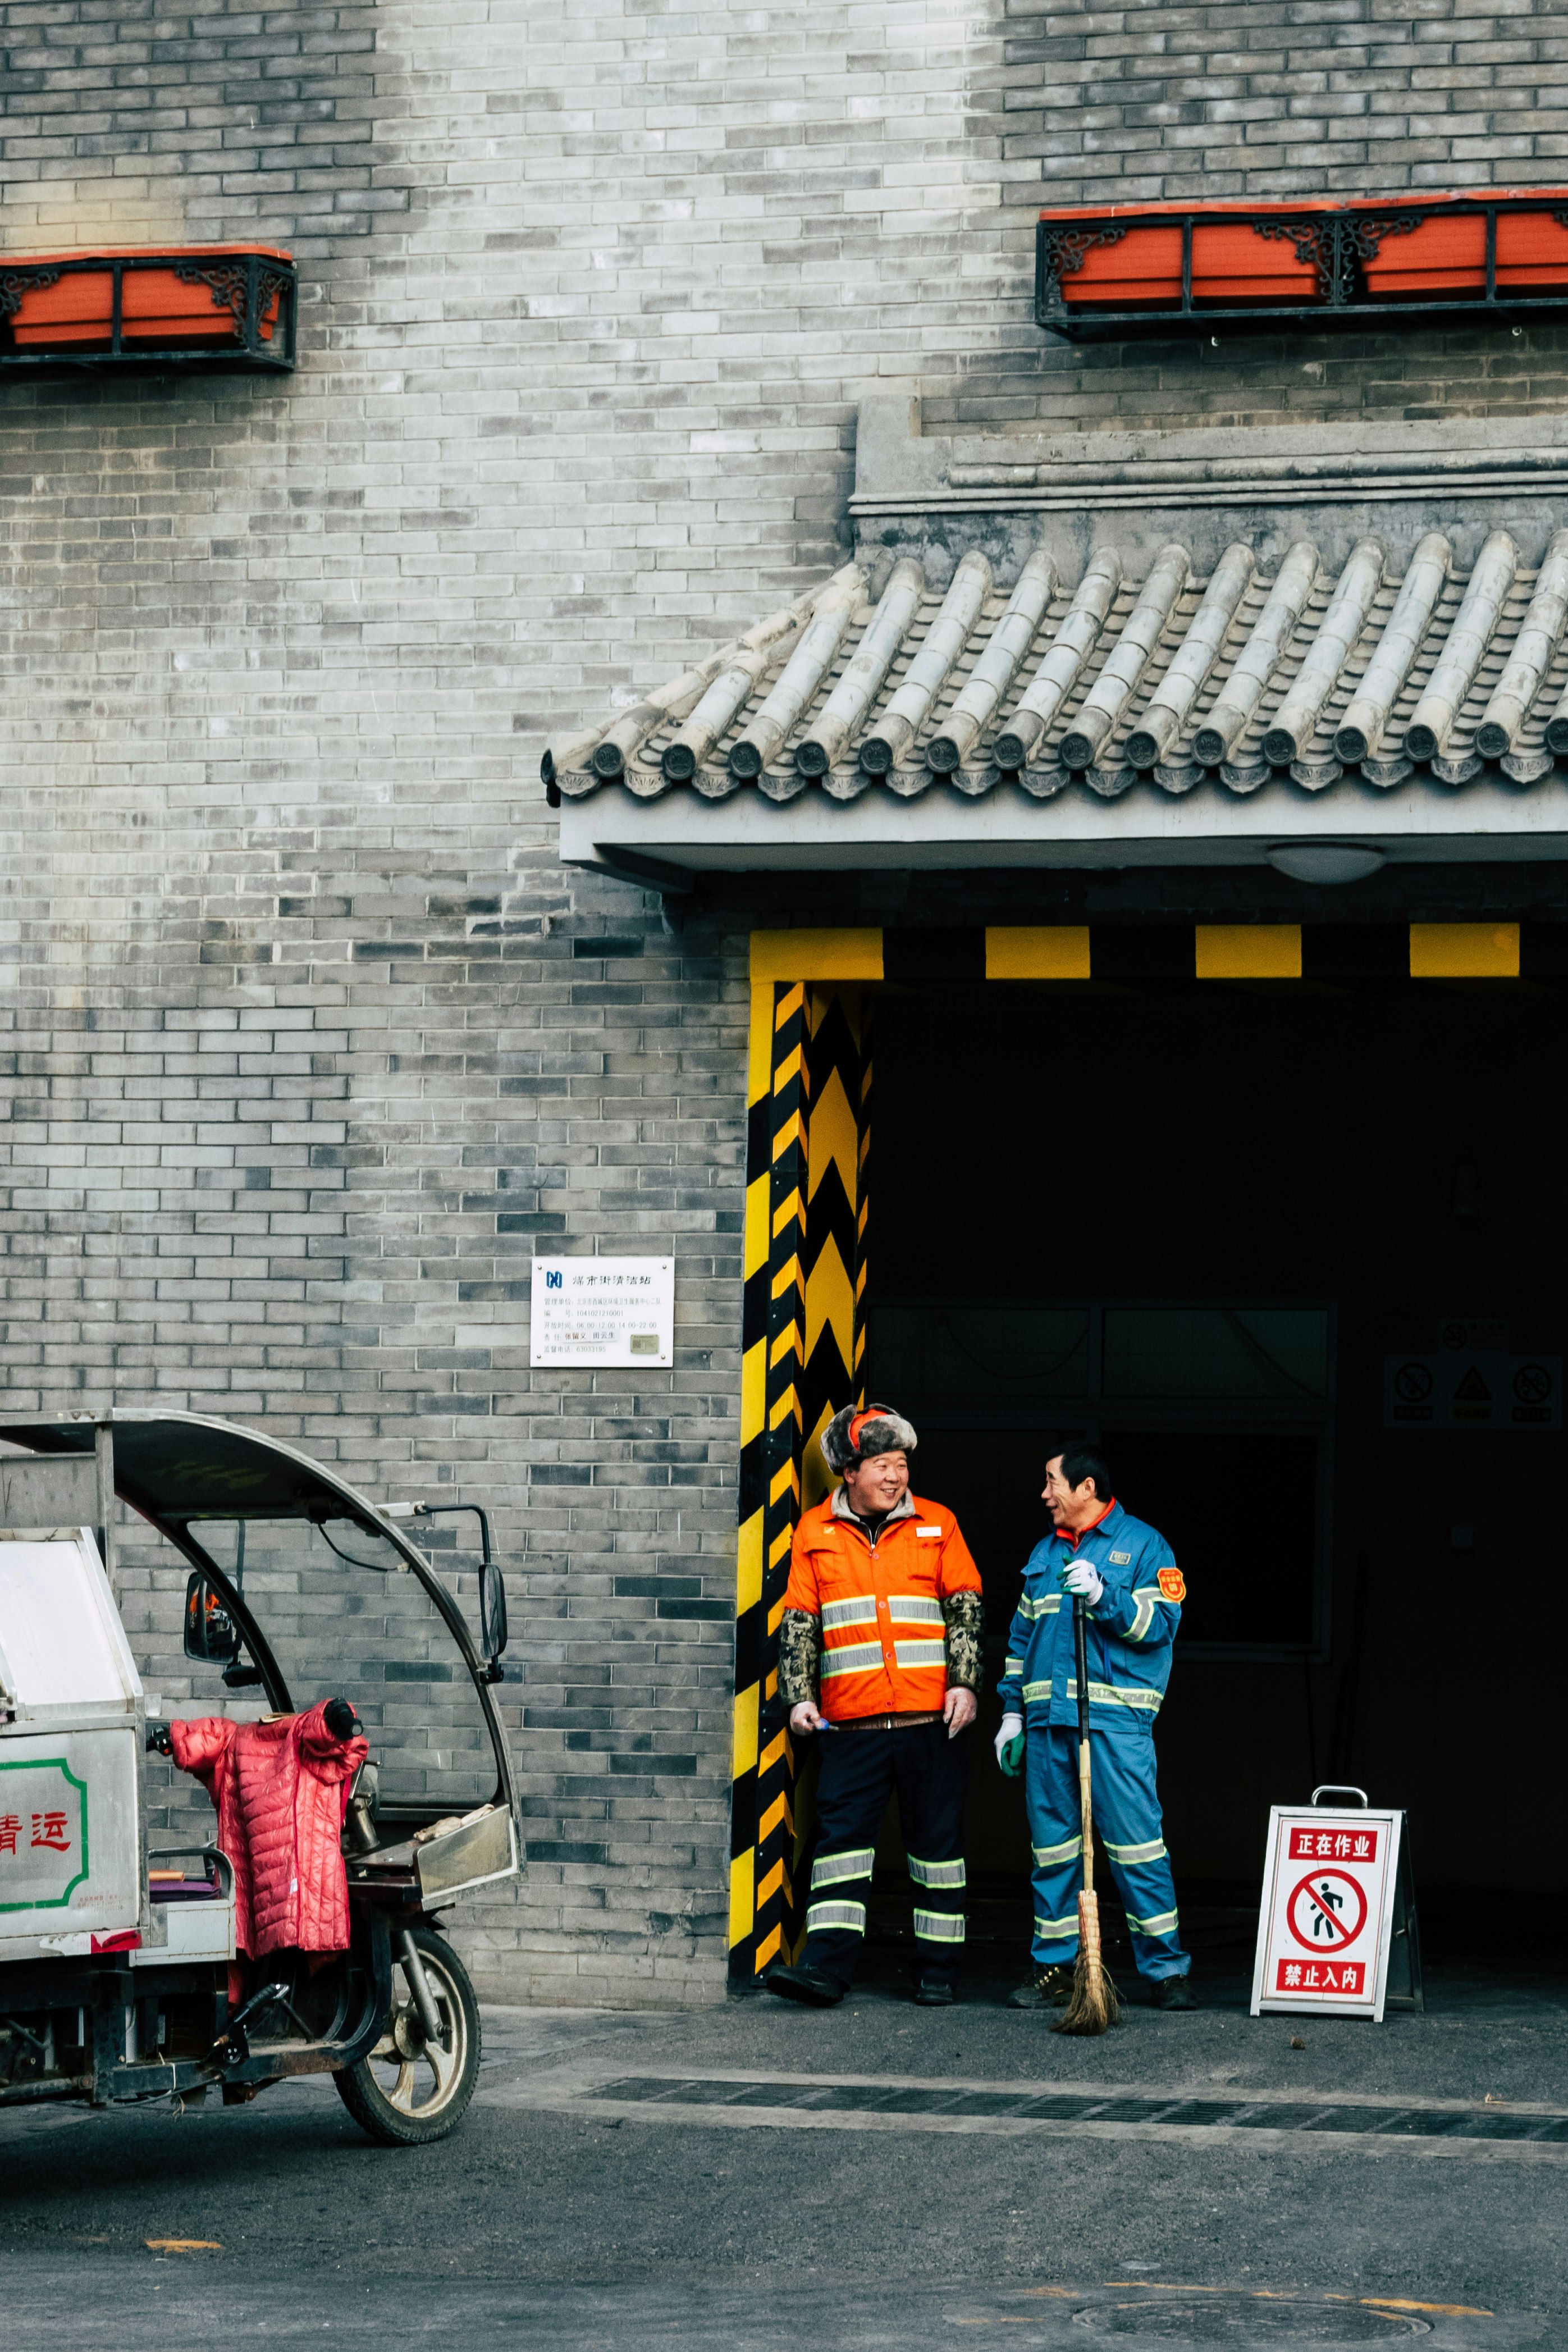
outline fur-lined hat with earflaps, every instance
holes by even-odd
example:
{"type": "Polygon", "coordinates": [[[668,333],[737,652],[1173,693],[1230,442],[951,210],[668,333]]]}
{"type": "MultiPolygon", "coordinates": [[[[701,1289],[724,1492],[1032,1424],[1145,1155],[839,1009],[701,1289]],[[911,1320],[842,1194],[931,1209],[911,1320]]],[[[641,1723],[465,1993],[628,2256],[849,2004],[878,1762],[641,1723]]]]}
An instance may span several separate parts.
{"type": "Polygon", "coordinates": [[[846,1407],[837,1413],[821,1434],[821,1446],[830,1467],[839,1475],[876,1455],[898,1451],[913,1453],[919,1440],[912,1424],[893,1409],[874,1403],[868,1408],[846,1407]]]}

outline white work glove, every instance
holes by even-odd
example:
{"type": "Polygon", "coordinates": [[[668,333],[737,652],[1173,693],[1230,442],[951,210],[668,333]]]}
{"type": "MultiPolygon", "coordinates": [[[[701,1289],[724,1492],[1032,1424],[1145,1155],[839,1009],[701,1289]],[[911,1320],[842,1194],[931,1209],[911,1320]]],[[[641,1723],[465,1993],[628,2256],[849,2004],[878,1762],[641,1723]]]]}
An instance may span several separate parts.
{"type": "Polygon", "coordinates": [[[1089,1561],[1078,1561],[1069,1567],[1063,1579],[1064,1589],[1071,1597],[1082,1599],[1091,1609],[1097,1604],[1104,1590],[1104,1581],[1089,1561]]]}
{"type": "Polygon", "coordinates": [[[943,1713],[949,1739],[956,1738],[974,1721],[977,1713],[977,1702],[974,1692],[963,1685],[952,1685],[946,1691],[943,1713]]]}
{"type": "Polygon", "coordinates": [[[1023,1717],[1016,1713],[1010,1712],[1004,1715],[994,1744],[998,1765],[1007,1777],[1017,1778],[1022,1769],[1025,1740],[1023,1717]]]}

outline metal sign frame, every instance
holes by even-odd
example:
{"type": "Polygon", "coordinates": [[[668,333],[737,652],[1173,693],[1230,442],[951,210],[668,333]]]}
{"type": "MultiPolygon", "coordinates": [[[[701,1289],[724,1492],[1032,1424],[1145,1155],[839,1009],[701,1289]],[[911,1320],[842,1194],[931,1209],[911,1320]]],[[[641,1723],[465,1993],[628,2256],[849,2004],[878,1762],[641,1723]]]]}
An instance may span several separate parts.
{"type": "Polygon", "coordinates": [[[1270,1809],[1249,2012],[1254,2018],[1265,2013],[1358,2018],[1382,2023],[1387,2008],[1424,2011],[1419,1943],[1410,1864],[1406,1814],[1403,1809],[1371,1808],[1362,1790],[1325,1786],[1314,1790],[1309,1805],[1277,1805],[1270,1809]],[[1297,1822],[1309,1811],[1321,1818],[1324,1829],[1380,1828],[1388,1841],[1376,1930],[1376,1967],[1370,1995],[1355,2000],[1335,2000],[1332,2006],[1322,2000],[1269,1992],[1266,1983],[1284,1821],[1297,1822]],[[1318,1800],[1325,1794],[1360,1798],[1359,1806],[1321,1806],[1318,1800]],[[1402,1945],[1397,1972],[1392,1967],[1396,1943],[1402,1945]]]}

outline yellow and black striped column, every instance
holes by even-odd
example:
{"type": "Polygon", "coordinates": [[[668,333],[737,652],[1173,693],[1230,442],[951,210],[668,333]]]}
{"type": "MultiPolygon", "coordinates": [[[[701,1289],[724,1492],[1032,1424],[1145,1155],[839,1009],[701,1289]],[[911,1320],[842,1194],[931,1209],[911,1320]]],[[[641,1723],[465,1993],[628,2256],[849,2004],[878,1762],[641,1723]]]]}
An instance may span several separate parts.
{"type": "Polygon", "coordinates": [[[732,1790],[731,1963],[750,1975],[782,1948],[790,1921],[793,1853],[792,1755],[776,1703],[778,1630],[800,1497],[800,1374],[805,1309],[804,1255],[809,1080],[805,983],[764,982],[753,988],[744,1304],[739,1566],[737,1631],[736,1732],[732,1790]]]}
{"type": "Polygon", "coordinates": [[[808,993],[808,1065],[810,1089],[805,1216],[805,1331],[800,1381],[803,1507],[821,1499],[831,1482],[819,1441],[832,1414],[857,1398],[865,1275],[862,1171],[869,1107],[870,1004],[860,987],[815,985],[808,993]]]}
{"type": "MultiPolygon", "coordinates": [[[[828,1477],[816,1438],[832,1412],[852,1399],[864,1339],[863,1188],[870,1092],[869,1009],[852,957],[845,984],[775,976],[754,959],[749,1069],[730,1917],[731,1973],[750,1979],[799,1939],[793,1874],[795,1851],[794,1759],[777,1698],[778,1642],[793,1532],[801,1507],[825,1491],[828,1477]]],[[[796,952],[809,971],[815,935],[800,934],[796,952]]],[[[835,959],[856,934],[831,934],[835,959]]],[[[862,953],[859,976],[878,977],[862,953]]]]}

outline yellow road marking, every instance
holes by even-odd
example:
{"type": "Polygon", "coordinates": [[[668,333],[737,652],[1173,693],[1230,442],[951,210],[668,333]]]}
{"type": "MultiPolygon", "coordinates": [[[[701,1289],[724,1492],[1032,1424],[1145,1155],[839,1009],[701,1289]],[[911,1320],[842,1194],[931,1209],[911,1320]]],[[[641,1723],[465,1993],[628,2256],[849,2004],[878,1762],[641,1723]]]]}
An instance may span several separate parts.
{"type": "Polygon", "coordinates": [[[177,2238],[148,2240],[144,2242],[149,2250],[166,2252],[181,2252],[197,2251],[223,2251],[220,2242],[177,2238]]]}
{"type": "Polygon", "coordinates": [[[1364,2304],[1372,2307],[1458,2316],[1494,2316],[1495,2313],[1486,2308],[1395,2298],[1361,2298],[1364,2304]]]}

